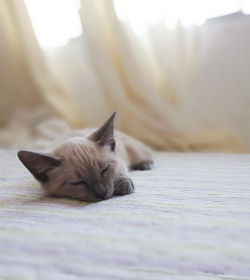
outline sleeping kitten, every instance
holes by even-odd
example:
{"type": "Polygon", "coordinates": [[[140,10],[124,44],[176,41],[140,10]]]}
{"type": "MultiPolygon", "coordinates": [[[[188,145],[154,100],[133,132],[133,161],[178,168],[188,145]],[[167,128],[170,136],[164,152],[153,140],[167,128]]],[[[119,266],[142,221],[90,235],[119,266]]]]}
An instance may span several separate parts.
{"type": "Polygon", "coordinates": [[[114,132],[113,127],[116,112],[98,129],[86,129],[79,131],[72,131],[62,139],[58,141],[54,145],[51,152],[47,154],[36,153],[28,151],[18,151],[18,157],[25,166],[41,184],[43,188],[48,194],[60,197],[68,197],[85,201],[92,202],[110,198],[114,195],[125,195],[133,192],[134,188],[133,182],[128,176],[127,168],[134,170],[147,170],[152,168],[152,154],[149,148],[131,137],[119,132],[114,132]]]}

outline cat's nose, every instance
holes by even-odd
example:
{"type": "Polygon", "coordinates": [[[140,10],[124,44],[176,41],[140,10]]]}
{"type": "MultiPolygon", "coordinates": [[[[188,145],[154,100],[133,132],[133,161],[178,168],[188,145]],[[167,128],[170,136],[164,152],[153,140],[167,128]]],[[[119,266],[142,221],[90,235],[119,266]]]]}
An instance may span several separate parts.
{"type": "Polygon", "coordinates": [[[96,196],[101,199],[104,200],[106,197],[108,191],[106,191],[102,192],[96,193],[96,196]]]}
{"type": "Polygon", "coordinates": [[[105,199],[108,192],[108,190],[105,186],[104,184],[95,184],[94,189],[95,194],[97,197],[101,199],[105,199]]]}

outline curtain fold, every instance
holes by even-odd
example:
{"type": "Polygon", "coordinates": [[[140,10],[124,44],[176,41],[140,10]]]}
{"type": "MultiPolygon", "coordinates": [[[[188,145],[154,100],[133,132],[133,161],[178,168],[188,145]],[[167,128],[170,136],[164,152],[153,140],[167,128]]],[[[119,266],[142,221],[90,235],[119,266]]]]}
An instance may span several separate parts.
{"type": "Polygon", "coordinates": [[[81,8],[80,12],[83,28],[83,42],[88,51],[88,54],[101,89],[110,107],[110,111],[118,110],[121,129],[131,135],[158,149],[177,150],[201,150],[205,149],[220,150],[241,150],[242,147],[236,136],[226,131],[202,128],[197,120],[193,119],[182,101],[183,95],[187,95],[190,89],[191,81],[197,70],[201,48],[199,40],[199,33],[195,28],[186,30],[179,25],[173,30],[167,30],[164,24],[160,23],[156,26],[149,28],[143,38],[136,36],[129,24],[118,20],[112,0],[101,1],[95,0],[91,1],[81,0],[81,8]]]}
{"type": "MultiPolygon", "coordinates": [[[[118,128],[144,142],[154,148],[164,150],[179,150],[183,151],[192,150],[235,151],[239,152],[245,149],[236,135],[225,129],[208,128],[200,125],[199,120],[193,118],[186,106],[185,100],[191,89],[192,80],[198,70],[200,55],[202,51],[199,29],[195,28],[186,29],[178,24],[174,30],[168,30],[164,24],[160,22],[152,26],[148,26],[145,33],[141,35],[136,34],[128,22],[119,20],[112,0],[81,0],[80,16],[82,21],[83,33],[80,39],[83,57],[74,57],[76,69],[68,69],[68,75],[62,74],[63,79],[57,79],[55,74],[48,65],[48,58],[44,50],[39,46],[23,0],[0,0],[0,56],[1,60],[0,69],[0,125],[4,125],[9,122],[12,113],[17,111],[17,107],[24,107],[28,112],[24,119],[32,119],[32,111],[39,107],[46,109],[38,119],[47,118],[54,115],[64,120],[73,127],[81,127],[99,123],[114,111],[118,112],[118,128]],[[74,83],[73,74],[81,77],[81,89],[76,92],[74,83]],[[76,61],[83,58],[85,73],[81,72],[76,61]],[[95,123],[90,120],[95,119],[95,123]]],[[[18,124],[20,131],[24,130],[15,119],[10,122],[18,124]]],[[[25,129],[34,129],[29,121],[25,129]]],[[[12,125],[11,133],[16,131],[16,125],[12,125]]],[[[63,71],[59,67],[55,67],[56,71],[63,71]]],[[[10,134],[6,139],[12,138],[10,134]]]]}
{"type": "Polygon", "coordinates": [[[52,115],[54,114],[66,119],[71,124],[77,126],[82,124],[77,113],[77,106],[66,88],[54,78],[47,65],[45,57],[37,41],[23,0],[0,0],[0,55],[1,59],[0,74],[0,96],[1,100],[0,107],[0,124],[4,125],[8,120],[17,107],[23,107],[28,110],[32,108],[44,106],[48,108],[52,115]]]}

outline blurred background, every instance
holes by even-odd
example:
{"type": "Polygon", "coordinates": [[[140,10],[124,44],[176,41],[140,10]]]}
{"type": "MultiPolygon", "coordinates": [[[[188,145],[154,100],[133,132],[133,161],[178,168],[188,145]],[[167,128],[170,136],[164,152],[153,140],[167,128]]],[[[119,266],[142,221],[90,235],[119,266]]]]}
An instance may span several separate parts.
{"type": "Polygon", "coordinates": [[[80,0],[0,0],[0,146],[8,148],[21,148],[51,133],[55,136],[66,124],[73,128],[98,126],[114,111],[118,112],[116,127],[158,150],[250,152],[250,77],[250,0],[80,0]]]}

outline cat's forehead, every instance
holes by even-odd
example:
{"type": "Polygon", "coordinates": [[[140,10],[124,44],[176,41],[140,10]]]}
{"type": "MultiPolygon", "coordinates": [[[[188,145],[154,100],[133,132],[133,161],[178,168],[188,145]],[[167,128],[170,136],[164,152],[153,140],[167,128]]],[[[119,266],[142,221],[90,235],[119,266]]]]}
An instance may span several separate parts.
{"type": "Polygon", "coordinates": [[[69,139],[60,145],[54,150],[54,154],[58,157],[72,164],[77,166],[81,166],[85,165],[90,166],[94,165],[97,167],[99,164],[101,168],[105,158],[105,157],[107,153],[106,149],[101,148],[97,144],[92,141],[88,139],[78,137],[74,137],[74,138],[69,139]]]}

